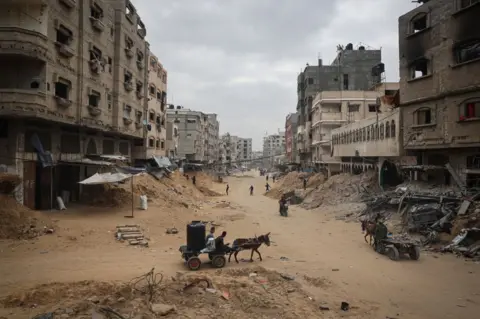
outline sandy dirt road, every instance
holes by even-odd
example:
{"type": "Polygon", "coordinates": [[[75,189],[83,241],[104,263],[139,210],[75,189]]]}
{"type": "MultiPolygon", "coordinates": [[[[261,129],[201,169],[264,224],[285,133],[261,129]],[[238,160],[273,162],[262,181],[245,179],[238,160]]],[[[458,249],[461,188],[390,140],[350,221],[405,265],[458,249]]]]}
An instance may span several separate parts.
{"type": "MultiPolygon", "coordinates": [[[[354,308],[355,318],[475,318],[480,312],[480,265],[447,255],[439,256],[424,253],[417,262],[406,260],[394,262],[383,256],[377,255],[364,241],[358,224],[336,220],[329,209],[309,211],[296,207],[290,207],[290,215],[287,219],[279,216],[277,202],[262,195],[265,178],[257,177],[229,177],[230,195],[212,201],[194,213],[181,212],[175,213],[160,211],[152,207],[148,211],[136,213],[135,222],[147,228],[151,241],[150,247],[146,249],[135,248],[113,241],[111,230],[119,223],[125,223],[124,212],[110,213],[66,214],[58,215],[60,228],[58,236],[44,236],[33,244],[0,243],[0,296],[38,284],[56,281],[65,282],[90,279],[99,280],[127,280],[154,267],[169,275],[184,268],[177,249],[185,240],[184,226],[186,221],[196,218],[219,220],[222,224],[217,231],[227,230],[227,243],[237,237],[251,236],[271,232],[272,246],[259,249],[264,257],[262,266],[291,274],[306,287],[316,301],[337,305],[346,300],[354,308]],[[165,235],[165,227],[175,226],[182,231],[177,235],[165,235]],[[252,184],[256,187],[254,196],[248,195],[248,187],[252,184]],[[227,207],[217,207],[220,200],[231,201],[227,207]]],[[[239,265],[232,263],[227,267],[244,267],[251,264],[242,261],[239,265]]],[[[239,257],[249,259],[249,253],[242,252],[239,257]]],[[[217,190],[222,191],[225,185],[217,185],[217,190]]]]}

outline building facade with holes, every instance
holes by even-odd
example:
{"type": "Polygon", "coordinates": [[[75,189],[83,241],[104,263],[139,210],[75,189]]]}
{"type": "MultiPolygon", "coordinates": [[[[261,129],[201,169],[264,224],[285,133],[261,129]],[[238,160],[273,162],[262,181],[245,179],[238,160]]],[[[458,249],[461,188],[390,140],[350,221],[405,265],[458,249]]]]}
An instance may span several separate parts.
{"type": "MultiPolygon", "coordinates": [[[[473,0],[437,0],[427,2],[400,17],[399,22],[400,90],[400,99],[403,122],[403,135],[404,147],[409,154],[415,156],[419,165],[444,167],[449,162],[463,182],[469,186],[479,185],[480,177],[480,44],[479,36],[480,24],[480,2],[473,0]]],[[[450,178],[439,168],[434,172],[427,172],[422,175],[424,179],[450,183],[450,178]]]]}
{"type": "Polygon", "coordinates": [[[19,174],[25,181],[17,193],[19,201],[31,208],[51,208],[52,197],[64,191],[68,191],[72,200],[78,200],[81,192],[77,182],[95,173],[101,165],[97,162],[85,161],[85,155],[121,155],[131,162],[136,158],[146,158],[146,130],[143,124],[147,120],[148,68],[149,46],[145,39],[147,29],[130,1],[87,0],[5,0],[0,4],[0,63],[3,75],[0,84],[0,165],[8,170],[19,174]],[[38,161],[39,148],[44,152],[50,152],[55,164],[54,168],[45,168],[38,161]],[[52,190],[47,194],[43,192],[48,189],[52,190]]]}
{"type": "Polygon", "coordinates": [[[317,94],[313,102],[312,115],[312,144],[311,148],[312,158],[312,162],[315,166],[327,168],[330,174],[340,171],[339,159],[333,156],[331,147],[332,137],[332,130],[376,115],[380,110],[376,100],[380,97],[380,93],[376,91],[324,91],[317,94]]]}
{"type": "Polygon", "coordinates": [[[167,72],[159,60],[155,55],[150,54],[149,58],[148,75],[148,109],[147,113],[149,126],[147,127],[145,139],[146,149],[146,154],[147,158],[154,156],[167,156],[166,145],[166,119],[167,97],[167,72]]]}

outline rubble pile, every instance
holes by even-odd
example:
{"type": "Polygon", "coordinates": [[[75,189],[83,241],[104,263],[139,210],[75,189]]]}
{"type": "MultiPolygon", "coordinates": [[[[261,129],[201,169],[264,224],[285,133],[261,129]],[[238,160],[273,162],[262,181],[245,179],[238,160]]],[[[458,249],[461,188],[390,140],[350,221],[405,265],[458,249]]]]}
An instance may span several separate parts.
{"type": "MultiPolygon", "coordinates": [[[[202,200],[207,196],[218,196],[221,195],[205,187],[203,183],[211,182],[208,176],[197,177],[197,186],[193,185],[191,178],[188,179],[177,171],[160,179],[157,179],[148,174],[142,174],[138,175],[133,178],[133,188],[135,205],[138,206],[137,202],[140,195],[146,195],[149,202],[155,205],[170,208],[196,206],[197,202],[202,200]]],[[[130,179],[123,183],[88,186],[84,188],[83,201],[96,206],[114,207],[131,206],[132,196],[131,191],[132,187],[130,179]]]]}
{"type": "Polygon", "coordinates": [[[359,175],[345,174],[339,174],[331,177],[323,183],[319,184],[313,190],[309,191],[307,190],[301,206],[307,209],[313,209],[325,205],[336,205],[341,203],[362,201],[368,194],[372,194],[379,191],[378,184],[378,177],[374,171],[368,171],[359,175]]]}
{"type": "Polygon", "coordinates": [[[129,245],[137,246],[141,246],[148,247],[148,239],[144,235],[142,231],[138,225],[120,225],[117,226],[114,234],[116,239],[121,242],[128,242],[129,245]]]}
{"type": "MultiPolygon", "coordinates": [[[[43,314],[50,314],[55,317],[76,319],[85,318],[96,318],[158,318],[162,316],[182,318],[317,318],[320,312],[318,303],[309,297],[293,277],[284,275],[258,267],[237,269],[223,269],[212,272],[177,273],[175,277],[166,279],[152,271],[127,283],[119,284],[87,281],[64,284],[54,283],[37,286],[27,292],[12,294],[1,300],[0,317],[4,315],[11,319],[28,318],[43,314]]],[[[339,314],[334,310],[322,313],[322,318],[336,318],[339,314]]]]}
{"type": "Polygon", "coordinates": [[[22,180],[19,176],[15,174],[5,173],[0,173],[0,194],[12,194],[17,186],[21,184],[22,180]]]}
{"type": "Polygon", "coordinates": [[[49,220],[36,215],[36,213],[18,202],[14,197],[10,195],[0,194],[0,239],[32,239],[44,234],[53,233],[52,221],[49,220]]]}
{"type": "MultiPolygon", "coordinates": [[[[372,220],[379,215],[385,220],[399,216],[403,231],[411,233],[418,233],[424,236],[423,244],[432,247],[441,241],[450,240],[455,236],[465,234],[480,226],[480,201],[480,193],[463,195],[460,191],[444,187],[437,187],[416,182],[409,184],[403,184],[392,190],[372,195],[364,199],[367,208],[359,215],[363,218],[372,220]],[[441,236],[441,234],[448,234],[448,236],[441,236]]],[[[480,248],[471,250],[465,246],[459,251],[466,252],[469,257],[480,256],[480,248]]],[[[463,242],[475,247],[480,246],[480,237],[470,236],[470,240],[463,242]]],[[[453,251],[450,247],[457,247],[460,242],[458,238],[453,240],[451,245],[446,246],[446,251],[453,251]]]]}
{"type": "Polygon", "coordinates": [[[314,173],[294,172],[290,172],[279,179],[275,183],[268,181],[272,188],[269,192],[265,193],[265,195],[272,198],[279,199],[283,194],[290,193],[296,190],[303,190],[303,182],[306,177],[307,181],[307,188],[314,188],[321,184],[325,181],[325,175],[322,173],[314,173]]]}

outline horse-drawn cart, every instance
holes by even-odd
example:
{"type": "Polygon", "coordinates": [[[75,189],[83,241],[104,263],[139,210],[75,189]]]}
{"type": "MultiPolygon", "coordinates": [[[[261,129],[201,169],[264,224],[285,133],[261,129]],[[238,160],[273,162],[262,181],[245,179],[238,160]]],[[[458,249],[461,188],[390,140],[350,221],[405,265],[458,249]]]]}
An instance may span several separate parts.
{"type": "Polygon", "coordinates": [[[387,255],[390,259],[395,261],[399,260],[401,255],[407,255],[413,260],[418,260],[420,256],[420,250],[418,246],[414,243],[408,240],[389,238],[385,238],[387,239],[378,240],[374,247],[374,248],[378,253],[387,255]]]}
{"type": "MultiPolygon", "coordinates": [[[[180,246],[179,250],[183,259],[185,260],[187,267],[191,270],[195,271],[200,269],[202,262],[199,256],[203,254],[206,254],[210,260],[213,267],[218,268],[223,268],[226,263],[226,258],[225,256],[228,251],[222,250],[209,249],[206,244],[206,229],[205,224],[199,221],[194,221],[187,225],[187,245],[180,246]]],[[[224,246],[228,249],[228,245],[224,246]]]]}

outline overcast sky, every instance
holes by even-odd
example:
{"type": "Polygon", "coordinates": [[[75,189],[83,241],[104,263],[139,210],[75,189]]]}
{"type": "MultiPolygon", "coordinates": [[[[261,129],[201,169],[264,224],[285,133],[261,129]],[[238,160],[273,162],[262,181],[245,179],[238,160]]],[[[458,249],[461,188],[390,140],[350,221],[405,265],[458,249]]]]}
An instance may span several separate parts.
{"type": "Polygon", "coordinates": [[[192,0],[132,0],[147,28],[147,36],[151,49],[159,58],[169,73],[168,92],[168,102],[208,113],[218,113],[221,133],[229,132],[234,135],[253,138],[253,150],[260,150],[264,133],[271,134],[284,129],[286,115],[296,110],[296,77],[306,63],[315,64],[319,54],[326,64],[334,59],[337,44],[360,43],[373,48],[382,48],[383,61],[386,65],[387,80],[398,81],[398,44],[397,25],[398,17],[417,6],[409,0],[192,0]]]}

